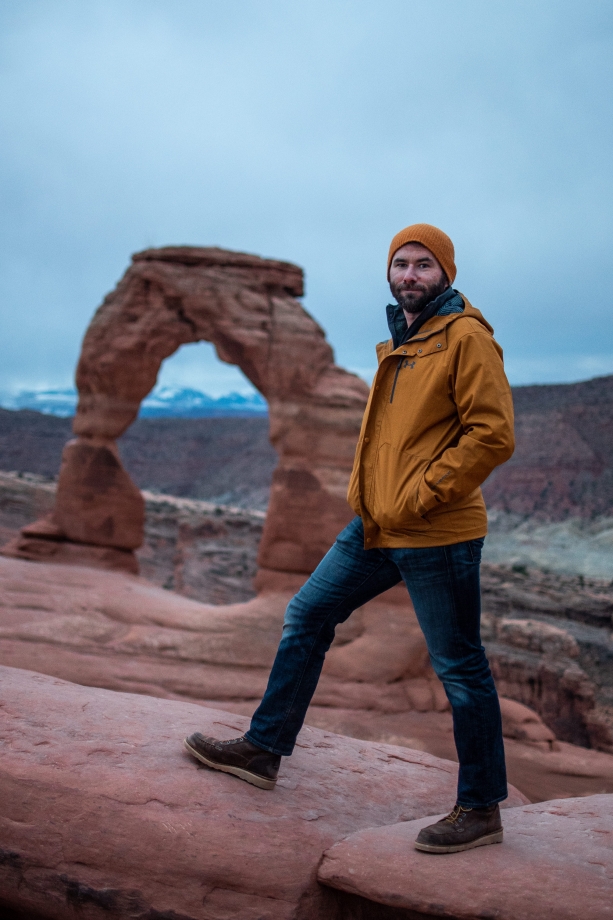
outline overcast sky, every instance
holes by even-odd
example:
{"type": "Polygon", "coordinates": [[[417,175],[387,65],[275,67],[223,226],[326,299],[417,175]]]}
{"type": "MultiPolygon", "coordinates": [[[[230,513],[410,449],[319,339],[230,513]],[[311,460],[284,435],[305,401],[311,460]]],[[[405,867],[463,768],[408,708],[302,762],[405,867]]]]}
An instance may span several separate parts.
{"type": "MultiPolygon", "coordinates": [[[[390,296],[384,279],[387,249],[392,235],[410,222],[427,221],[442,227],[454,240],[459,271],[456,284],[494,325],[512,383],[570,381],[613,372],[613,333],[611,288],[613,117],[613,4],[608,0],[376,0],[237,0],[227,3],[199,0],[0,0],[0,163],[3,206],[0,277],[2,316],[0,390],[70,384],[84,330],[105,293],[115,286],[135,250],[171,244],[215,245],[297,262],[306,271],[306,307],[324,327],[342,365],[369,377],[374,367],[374,344],[386,336],[384,307],[390,296]]],[[[213,360],[210,347],[190,346],[165,364],[162,382],[193,385],[216,394],[235,388],[240,375],[213,360]]]]}

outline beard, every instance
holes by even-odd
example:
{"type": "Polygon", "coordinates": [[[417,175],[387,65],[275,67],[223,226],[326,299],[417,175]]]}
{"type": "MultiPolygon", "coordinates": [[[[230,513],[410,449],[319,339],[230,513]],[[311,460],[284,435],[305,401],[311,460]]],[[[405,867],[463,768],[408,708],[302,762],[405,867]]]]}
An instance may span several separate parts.
{"type": "Polygon", "coordinates": [[[428,304],[446,290],[450,286],[444,273],[442,272],[439,280],[428,285],[424,284],[416,283],[409,284],[405,283],[396,284],[390,281],[390,289],[393,296],[401,307],[408,312],[415,314],[421,313],[428,304]]]}

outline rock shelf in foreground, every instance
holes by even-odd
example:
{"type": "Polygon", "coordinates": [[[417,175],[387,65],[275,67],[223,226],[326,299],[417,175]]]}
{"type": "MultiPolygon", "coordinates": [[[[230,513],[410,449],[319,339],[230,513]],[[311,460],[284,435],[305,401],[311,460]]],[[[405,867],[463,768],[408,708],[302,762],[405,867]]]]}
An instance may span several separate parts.
{"type": "MultiPolygon", "coordinates": [[[[315,729],[304,729],[294,756],[284,761],[278,787],[269,793],[199,765],[182,751],[182,737],[196,729],[232,738],[246,729],[246,718],[185,703],[83,687],[35,673],[2,667],[0,671],[0,907],[32,920],[115,920],[229,920],[333,920],[338,914],[338,898],[316,883],[316,870],[324,850],[356,831],[440,812],[454,799],[457,766],[423,753],[340,737],[315,729]]],[[[524,799],[513,789],[508,803],[519,806],[524,799]]]]}
{"type": "MultiPolygon", "coordinates": [[[[298,586],[276,573],[258,573],[266,578],[259,595],[246,603],[221,606],[202,604],[126,574],[0,557],[0,665],[35,671],[80,684],[183,701],[251,716],[262,696],[280,636],[286,603],[298,586]]],[[[376,743],[400,745],[446,759],[455,759],[451,715],[442,688],[428,667],[425,643],[403,588],[395,588],[358,611],[338,630],[336,643],[328,655],[307,723],[314,727],[376,743]]],[[[535,713],[512,701],[503,702],[505,742],[510,780],[532,801],[613,791],[613,755],[554,741],[552,733],[535,713]]]]}

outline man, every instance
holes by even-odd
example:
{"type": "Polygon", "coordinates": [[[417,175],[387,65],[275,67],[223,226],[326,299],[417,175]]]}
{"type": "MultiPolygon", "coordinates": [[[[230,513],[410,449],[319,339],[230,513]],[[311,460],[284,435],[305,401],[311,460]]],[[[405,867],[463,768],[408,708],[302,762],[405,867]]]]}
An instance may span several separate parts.
{"type": "Polygon", "coordinates": [[[416,224],[402,230],[393,238],[388,255],[388,280],[397,304],[386,307],[391,339],[377,346],[379,365],[366,407],[347,500],[358,516],[340,533],[335,544],[287,608],[282,638],[263,699],[244,737],[222,742],[195,733],[184,741],[188,751],[202,762],[266,789],[274,788],[281,757],[291,754],[337,626],[355,610],[403,579],[410,595],[437,675],[441,679],[452,708],[455,740],[460,765],[456,806],[446,818],[420,831],[415,846],[427,852],[446,853],[502,841],[499,802],[508,797],[499,701],[480,638],[479,558],[488,523],[480,486],[492,470],[511,456],[513,449],[513,416],[511,392],[503,370],[501,350],[492,337],[492,328],[466,298],[451,287],[456,275],[453,244],[447,235],[429,224],[416,224]]]}

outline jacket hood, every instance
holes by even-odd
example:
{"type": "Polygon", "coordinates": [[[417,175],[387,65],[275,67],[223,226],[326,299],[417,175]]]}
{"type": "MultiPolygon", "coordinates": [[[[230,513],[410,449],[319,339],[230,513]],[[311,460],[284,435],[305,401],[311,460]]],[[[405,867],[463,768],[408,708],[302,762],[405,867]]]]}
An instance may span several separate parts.
{"type": "MultiPolygon", "coordinates": [[[[440,324],[437,320],[452,320],[463,315],[468,316],[480,322],[489,333],[493,335],[493,328],[482,315],[480,311],[473,307],[465,296],[458,291],[449,287],[425,308],[430,315],[424,322],[421,331],[429,333],[439,328],[440,324]]],[[[407,341],[408,325],[402,307],[398,304],[388,304],[386,308],[386,315],[394,350],[407,341]]]]}

